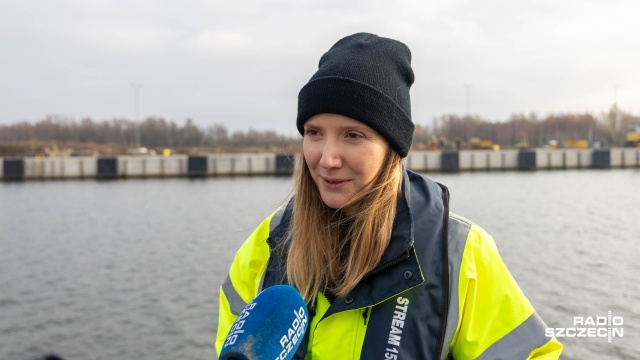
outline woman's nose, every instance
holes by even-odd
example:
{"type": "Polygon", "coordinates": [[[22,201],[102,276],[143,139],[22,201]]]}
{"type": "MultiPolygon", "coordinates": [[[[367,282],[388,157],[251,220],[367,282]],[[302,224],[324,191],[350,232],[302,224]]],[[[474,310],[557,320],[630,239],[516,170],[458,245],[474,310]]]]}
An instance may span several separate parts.
{"type": "Polygon", "coordinates": [[[342,166],[342,161],[340,149],[336,145],[336,144],[331,141],[327,141],[324,145],[322,151],[322,155],[319,164],[324,168],[338,168],[342,166]]]}

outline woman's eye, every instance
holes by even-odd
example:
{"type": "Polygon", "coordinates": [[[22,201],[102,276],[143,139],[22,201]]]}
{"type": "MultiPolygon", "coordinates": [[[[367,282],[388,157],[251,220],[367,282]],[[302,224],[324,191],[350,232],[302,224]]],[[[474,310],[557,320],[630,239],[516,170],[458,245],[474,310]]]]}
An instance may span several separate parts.
{"type": "Polygon", "coordinates": [[[351,132],[347,134],[347,138],[352,139],[358,139],[363,138],[363,135],[353,132],[351,132]]]}
{"type": "Polygon", "coordinates": [[[318,131],[314,129],[306,129],[304,133],[305,136],[313,136],[318,135],[318,131]]]}

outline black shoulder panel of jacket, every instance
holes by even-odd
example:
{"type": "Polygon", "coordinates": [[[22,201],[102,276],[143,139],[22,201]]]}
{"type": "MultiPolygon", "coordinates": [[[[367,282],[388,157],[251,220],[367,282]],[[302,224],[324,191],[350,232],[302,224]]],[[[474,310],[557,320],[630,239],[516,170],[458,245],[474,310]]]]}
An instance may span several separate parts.
{"type": "MultiPolygon", "coordinates": [[[[287,245],[284,241],[290,224],[293,208],[293,199],[291,199],[285,208],[280,221],[270,232],[267,242],[269,244],[271,253],[265,272],[261,291],[274,285],[289,284],[286,274],[286,255],[288,251],[287,245]]],[[[302,360],[306,357],[308,342],[310,334],[310,328],[309,326],[301,342],[292,359],[295,360],[302,360]]],[[[309,309],[311,319],[313,316],[313,309],[309,309]]]]}
{"type": "Polygon", "coordinates": [[[280,284],[288,284],[288,281],[286,277],[286,255],[288,252],[287,244],[285,243],[285,239],[291,219],[293,208],[293,199],[291,199],[285,208],[280,221],[273,229],[270,229],[269,238],[266,240],[270,247],[271,254],[265,272],[261,291],[269,287],[280,284]]]}

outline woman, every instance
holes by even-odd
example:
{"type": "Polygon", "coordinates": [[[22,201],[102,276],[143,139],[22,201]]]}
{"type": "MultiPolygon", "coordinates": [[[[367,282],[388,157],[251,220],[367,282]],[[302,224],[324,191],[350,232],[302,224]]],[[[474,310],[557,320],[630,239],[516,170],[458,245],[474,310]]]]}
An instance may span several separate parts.
{"type": "Polygon", "coordinates": [[[296,354],[299,359],[454,359],[497,359],[558,358],[563,347],[553,338],[545,337],[545,326],[508,272],[491,237],[479,226],[449,212],[447,188],[402,167],[402,160],[409,152],[414,128],[411,118],[409,89],[415,79],[410,65],[411,51],[401,42],[360,32],[339,40],[320,60],[319,69],[299,93],[297,127],[303,138],[303,150],[295,172],[295,193],[291,202],[265,219],[238,251],[220,294],[219,326],[216,344],[218,351],[237,315],[262,289],[278,284],[287,283],[297,288],[308,305],[312,318],[306,335],[296,354]]]}

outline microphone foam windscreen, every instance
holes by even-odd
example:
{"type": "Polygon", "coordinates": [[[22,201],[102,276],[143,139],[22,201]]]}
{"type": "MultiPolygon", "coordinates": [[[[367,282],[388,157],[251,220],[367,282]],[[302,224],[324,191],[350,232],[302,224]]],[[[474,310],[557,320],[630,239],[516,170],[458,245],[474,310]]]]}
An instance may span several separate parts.
{"type": "Polygon", "coordinates": [[[240,360],[277,359],[283,360],[291,359],[305,334],[308,323],[308,312],[304,301],[296,289],[288,285],[277,285],[268,288],[263,291],[249,304],[242,311],[232,326],[221,350],[219,360],[227,360],[236,359],[240,360]]]}

